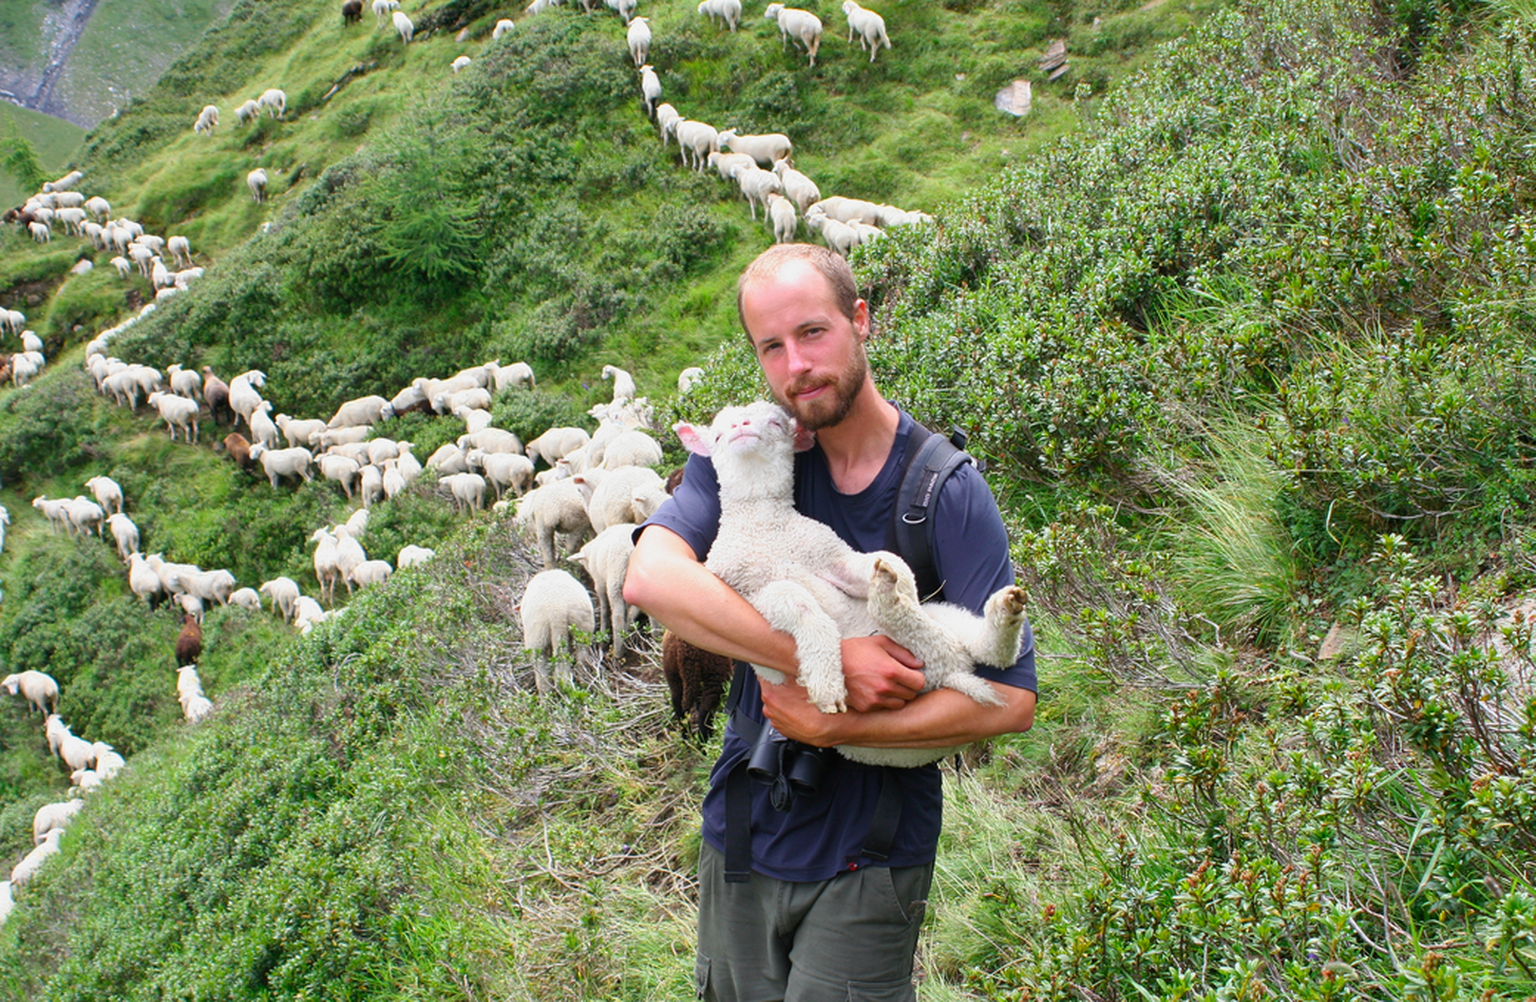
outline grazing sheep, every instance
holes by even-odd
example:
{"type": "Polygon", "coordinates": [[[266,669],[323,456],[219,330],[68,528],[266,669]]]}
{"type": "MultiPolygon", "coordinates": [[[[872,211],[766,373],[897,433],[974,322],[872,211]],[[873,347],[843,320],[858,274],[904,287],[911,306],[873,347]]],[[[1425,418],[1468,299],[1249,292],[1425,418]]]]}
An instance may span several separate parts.
{"type": "Polygon", "coordinates": [[[350,533],[347,526],[337,526],[333,532],[336,543],[336,564],[339,577],[347,587],[348,594],[352,594],[353,576],[356,569],[368,560],[367,555],[360,543],[350,533]]]}
{"type": "Polygon", "coordinates": [[[160,576],[141,553],[132,553],[129,557],[129,587],[133,593],[147,602],[152,611],[157,608],[165,593],[164,584],[160,576]]]}
{"type": "Polygon", "coordinates": [[[65,503],[65,511],[72,530],[81,536],[89,535],[93,530],[100,538],[104,533],[105,512],[101,506],[83,496],[78,495],[65,503]]]}
{"type": "Polygon", "coordinates": [[[358,461],[346,456],[331,454],[323,454],[314,459],[325,479],[337,482],[341,485],[347,498],[351,499],[354,495],[355,485],[359,477],[362,466],[358,461]]]}
{"type": "Polygon", "coordinates": [[[798,218],[795,211],[795,205],[790,199],[776,192],[770,192],[767,197],[767,216],[773,228],[775,243],[789,243],[795,240],[798,227],[798,218]]]}
{"type": "MultiPolygon", "coordinates": [[[[761,402],[723,409],[708,428],[677,424],[677,435],[692,452],[712,458],[720,488],[720,527],[705,566],[743,595],[776,628],[796,637],[800,681],[810,698],[824,713],[846,710],[840,639],[882,633],[908,649],[923,662],[927,690],[944,685],[989,706],[1002,703],[989,684],[972,673],[975,662],[1006,667],[1016,661],[1024,624],[1024,592],[1015,586],[1001,588],[988,599],[985,619],[960,607],[938,603],[920,606],[913,575],[904,561],[890,552],[858,553],[824,524],[797,513],[793,507],[794,449],[808,440],[794,420],[775,404],[761,402]]],[[[956,749],[865,749],[839,745],[840,753],[869,764],[909,767],[936,760],[956,749]]],[[[759,675],[772,684],[783,684],[782,674],[758,668],[759,675]]]]}
{"type": "Polygon", "coordinates": [[[62,528],[67,532],[70,528],[70,524],[68,511],[69,499],[50,499],[43,495],[34,499],[32,504],[35,509],[42,513],[49,523],[51,532],[62,528]]]}
{"type": "Polygon", "coordinates": [[[593,531],[599,533],[616,524],[639,525],[649,518],[667,497],[661,476],[646,467],[627,466],[595,476],[592,471],[576,475],[573,479],[583,494],[593,531]]]}
{"type": "Polygon", "coordinates": [[[66,801],[47,804],[40,807],[35,814],[33,823],[34,845],[41,843],[49,832],[67,827],[68,823],[84,805],[83,799],[76,798],[66,801]]]}
{"type": "Polygon", "coordinates": [[[758,165],[764,168],[771,168],[776,161],[790,159],[793,151],[793,144],[786,135],[775,133],[739,135],[733,127],[720,131],[717,135],[717,147],[751,156],[758,165]]]}
{"type": "Polygon", "coordinates": [[[708,153],[716,151],[718,131],[706,123],[687,119],[678,120],[674,130],[682,152],[684,165],[699,171],[703,170],[708,153]]]}
{"type": "Polygon", "coordinates": [[[468,67],[472,62],[472,58],[467,55],[460,55],[453,60],[451,64],[452,71],[456,75],[464,68],[468,67]]]}
{"type": "Polygon", "coordinates": [[[627,430],[615,437],[605,448],[601,465],[602,469],[615,470],[627,466],[652,466],[661,462],[663,454],[660,444],[645,432],[637,430],[627,430]]]}
{"type": "Polygon", "coordinates": [[[176,434],[178,427],[183,431],[185,440],[191,443],[198,442],[200,432],[198,418],[200,411],[198,403],[185,397],[161,391],[155,391],[149,395],[148,401],[158,412],[167,425],[172,441],[176,441],[176,434]]]}
{"type": "Polygon", "coordinates": [[[806,226],[820,235],[828,248],[846,258],[861,242],[858,231],[852,226],[831,218],[814,207],[805,216],[806,226]]]}
{"type": "Polygon", "coordinates": [[[131,277],[132,265],[127,259],[119,255],[111,258],[109,263],[118,271],[120,278],[127,279],[131,277]]]}
{"type": "Polygon", "coordinates": [[[175,596],[175,600],[185,615],[190,615],[199,625],[203,622],[205,611],[204,599],[196,595],[184,593],[175,596]]]}
{"type": "Polygon", "coordinates": [[[46,716],[55,712],[59,696],[59,685],[49,674],[33,670],[27,670],[20,673],[8,675],[0,684],[12,697],[20,693],[32,707],[46,716]]]}
{"type": "Polygon", "coordinates": [[[109,508],[116,513],[122,513],[124,500],[122,488],[116,481],[109,477],[98,475],[87,480],[84,485],[87,489],[91,490],[98,503],[105,508],[109,508]]]}
{"type": "Polygon", "coordinates": [[[263,401],[258,389],[265,384],[265,374],[259,370],[249,370],[231,379],[229,386],[228,402],[231,410],[241,419],[245,420],[249,429],[251,415],[263,401]]]}
{"type": "Polygon", "coordinates": [[[106,518],[106,524],[112,533],[119,555],[127,563],[132,555],[140,549],[140,533],[134,522],[126,515],[119,511],[106,518]]]}
{"type": "Polygon", "coordinates": [[[181,583],[185,591],[206,601],[215,601],[226,606],[237,582],[232,573],[224,569],[202,571],[181,576],[181,583]]]}
{"type": "Polygon", "coordinates": [[[94,196],[84,201],[84,208],[96,218],[98,222],[105,223],[111,211],[111,205],[106,199],[100,196],[94,196]]]}
{"type": "Polygon", "coordinates": [[[392,15],[392,21],[398,36],[404,44],[408,44],[412,41],[414,33],[414,23],[403,11],[395,10],[392,15]]]}
{"type": "Polygon", "coordinates": [[[295,604],[301,593],[298,584],[286,576],[281,576],[262,583],[258,589],[260,593],[268,596],[272,604],[272,610],[277,613],[286,621],[292,618],[295,604]]]}
{"type": "Polygon", "coordinates": [[[683,118],[670,103],[663,103],[656,106],[655,118],[665,147],[668,141],[674,132],[677,124],[683,118]]]}
{"type": "Polygon", "coordinates": [[[247,184],[254,201],[262,204],[266,198],[266,190],[268,183],[268,176],[264,168],[258,167],[247,174],[247,184]]]}
{"type": "Polygon", "coordinates": [[[479,512],[484,507],[484,497],[487,485],[485,478],[478,474],[466,472],[453,474],[440,478],[439,483],[449,488],[457,510],[461,505],[465,512],[479,512]]]}
{"type": "Polygon", "coordinates": [[[383,480],[383,471],[371,464],[361,467],[359,474],[358,496],[365,508],[386,497],[383,480]]]}
{"type": "Polygon", "coordinates": [[[602,379],[607,380],[612,378],[614,382],[613,404],[621,404],[634,398],[636,394],[636,386],[633,378],[629,372],[612,365],[605,365],[602,371],[602,379]]]}
{"type": "Polygon", "coordinates": [[[314,445],[319,434],[327,428],[327,422],[321,419],[297,419],[285,414],[278,414],[274,419],[274,423],[280,430],[290,447],[314,445]]]}
{"type": "Polygon", "coordinates": [[[246,101],[236,109],[237,121],[237,126],[249,123],[257,119],[260,114],[260,105],[256,100],[251,99],[246,101]]]}
{"type": "Polygon", "coordinates": [[[487,481],[494,489],[498,502],[506,489],[511,489],[515,495],[521,495],[532,483],[534,472],[533,462],[525,456],[512,453],[486,453],[478,449],[469,451],[466,458],[471,467],[482,471],[487,481]]]}
{"type": "Polygon", "coordinates": [[[192,264],[190,253],[190,241],[186,236],[174,235],[167,240],[166,249],[180,268],[190,268],[192,264]]]}
{"type": "MultiPolygon", "coordinates": [[[[313,559],[313,564],[317,580],[321,589],[321,600],[334,605],[334,585],[342,576],[338,561],[338,537],[324,528],[315,530],[309,541],[316,543],[316,549],[313,559]]],[[[294,601],[301,601],[302,597],[294,601]]]]}
{"type": "Polygon", "coordinates": [[[166,377],[173,392],[191,399],[201,399],[204,381],[197,372],[183,369],[178,363],[167,366],[166,377]]]}
{"type": "Polygon", "coordinates": [[[745,170],[756,167],[756,162],[752,157],[744,153],[720,152],[712,152],[707,156],[706,161],[707,166],[714,168],[723,180],[734,181],[745,170]]]}
{"type": "Polygon", "coordinates": [[[197,619],[192,613],[183,613],[183,627],[175,643],[175,655],[178,666],[195,665],[202,651],[202,631],[197,619]]]}
{"type": "Polygon", "coordinates": [[[388,400],[377,394],[345,401],[327,423],[328,428],[333,429],[366,426],[394,417],[395,412],[388,400]]]}
{"type": "Polygon", "coordinates": [[[592,579],[597,601],[597,624],[610,632],[614,657],[621,660],[625,652],[624,635],[634,625],[639,613],[638,607],[627,606],[623,598],[623,586],[630,557],[634,549],[632,525],[616,524],[601,532],[573,556],[573,560],[584,568],[592,579]]]}
{"type": "Polygon", "coordinates": [[[577,485],[567,478],[531,490],[519,500],[517,508],[517,522],[525,526],[537,538],[545,569],[553,569],[556,565],[555,537],[558,532],[566,537],[567,549],[574,549],[579,539],[592,530],[583,497],[577,485]]]}
{"type": "Polygon", "coordinates": [[[572,452],[587,445],[590,441],[590,435],[583,429],[571,426],[557,426],[549,429],[526,444],[524,452],[527,457],[536,463],[539,459],[543,459],[545,463],[551,465],[572,452]]]}
{"type": "MultiPolygon", "coordinates": [[[[557,648],[565,648],[574,656],[574,638],[571,631],[576,628],[589,633],[594,629],[594,616],[591,599],[585,588],[575,577],[563,570],[545,570],[530,579],[518,607],[523,633],[523,648],[534,652],[536,688],[541,695],[549,694],[553,687],[550,675],[550,661],[557,648]]],[[[570,662],[563,662],[559,672],[561,680],[569,684],[573,682],[570,662]]]]}
{"type": "Polygon", "coordinates": [[[861,49],[868,49],[871,64],[875,61],[876,54],[882,45],[889,50],[891,46],[883,17],[877,13],[862,7],[854,0],[845,0],[841,8],[848,21],[849,32],[848,39],[851,43],[856,32],[860,37],[859,42],[861,49]]]}
{"type": "Polygon", "coordinates": [[[295,601],[294,625],[304,634],[308,634],[313,627],[329,618],[329,614],[312,598],[302,595],[295,601]]]}
{"type": "Polygon", "coordinates": [[[733,664],[729,658],[691,645],[670,631],[665,631],[662,640],[662,669],[670,690],[674,718],[680,722],[691,712],[694,732],[701,741],[707,742],[711,736],[713,719],[733,675],[733,664]]]}
{"type": "Polygon", "coordinates": [[[492,36],[494,40],[498,40],[516,27],[515,22],[509,19],[503,18],[497,21],[493,29],[492,36]]]}
{"type": "Polygon", "coordinates": [[[360,587],[387,582],[393,571],[393,569],[387,560],[371,559],[363,562],[353,569],[350,577],[351,583],[360,587]]]}
{"type": "Polygon", "coordinates": [[[466,453],[462,448],[453,443],[445,443],[429,457],[426,463],[426,467],[436,472],[440,478],[450,474],[468,472],[468,467],[466,453]]]}
{"type": "Polygon", "coordinates": [[[498,394],[509,388],[520,387],[532,390],[536,387],[535,375],[530,365],[525,362],[516,362],[508,366],[500,366],[497,362],[487,363],[486,367],[490,372],[494,386],[494,391],[498,394]]]}
{"type": "Polygon", "coordinates": [[[213,704],[205,695],[195,694],[183,701],[184,717],[187,723],[196,724],[205,719],[213,711],[213,704]]]}
{"type": "Polygon", "coordinates": [[[630,19],[627,34],[627,41],[628,47],[637,68],[647,63],[649,48],[652,41],[652,33],[648,23],[649,18],[641,16],[630,19]]]}
{"type": "Polygon", "coordinates": [[[376,17],[376,28],[382,28],[388,15],[399,7],[399,0],[372,0],[371,9],[376,17]]]}
{"type": "Polygon", "coordinates": [[[792,201],[802,214],[812,206],[821,200],[821,194],[817,185],[806,175],[790,166],[789,160],[780,159],[773,162],[772,169],[780,178],[784,195],[792,201]]]}
{"type": "Polygon", "coordinates": [[[201,111],[194,125],[194,133],[211,135],[218,123],[219,119],[218,107],[212,105],[206,105],[201,111]]]}
{"type": "Polygon", "coordinates": [[[487,453],[524,453],[523,445],[514,433],[503,429],[485,428],[478,432],[461,436],[455,441],[460,449],[477,448],[487,453]]]}
{"type": "Polygon", "coordinates": [[[740,0],[703,0],[698,5],[698,13],[709,16],[712,22],[718,17],[725,22],[729,30],[733,32],[737,29],[741,15],[742,9],[740,0]]]}
{"type": "Polygon", "coordinates": [[[344,26],[351,23],[356,22],[360,23],[362,18],[363,8],[362,0],[345,0],[341,7],[341,13],[343,18],[344,26]]]}
{"type": "Polygon", "coordinates": [[[47,243],[51,241],[51,231],[47,223],[40,221],[35,221],[28,224],[28,230],[35,242],[42,243],[47,243]]]}
{"type": "Polygon", "coordinates": [[[270,88],[262,93],[257,100],[258,107],[270,113],[274,118],[282,119],[286,111],[286,95],[283,90],[276,88],[270,88]]]}
{"type": "Polygon", "coordinates": [[[9,883],[12,888],[22,886],[31,879],[46,860],[59,851],[59,843],[64,833],[64,828],[54,828],[45,834],[44,840],[33,848],[12,870],[9,883]]]}
{"type": "Polygon", "coordinates": [[[656,103],[662,93],[662,87],[659,78],[650,64],[646,64],[640,67],[642,95],[648,117],[653,116],[656,103]]]}
{"type": "Polygon", "coordinates": [[[209,408],[210,416],[219,424],[222,415],[230,421],[234,421],[234,413],[230,405],[230,386],[214,374],[212,367],[204,366],[202,372],[204,378],[202,395],[209,408]]]}
{"type": "Polygon", "coordinates": [[[127,764],[122,756],[116,752],[111,745],[104,742],[96,741],[94,745],[96,756],[94,768],[102,780],[110,779],[118,773],[127,764]]]}
{"type": "Polygon", "coordinates": [[[254,462],[260,462],[274,490],[278,489],[278,482],[281,477],[296,476],[309,483],[313,478],[309,470],[313,457],[308,449],[301,447],[285,449],[270,449],[256,442],[249,447],[249,457],[254,462]]]}
{"type": "Polygon", "coordinates": [[[402,570],[406,568],[423,564],[431,560],[435,555],[435,550],[413,544],[407,544],[398,552],[396,564],[397,568],[402,570]]]}
{"type": "Polygon", "coordinates": [[[225,451],[240,469],[250,472],[253,468],[254,464],[251,454],[251,443],[241,434],[233,432],[224,438],[221,444],[225,451]]]}
{"type": "Polygon", "coordinates": [[[260,611],[262,607],[261,598],[257,591],[249,587],[243,587],[236,590],[229,595],[227,604],[251,611],[260,611]]]}
{"type": "Polygon", "coordinates": [[[845,223],[860,222],[870,225],[877,226],[881,224],[885,207],[868,201],[840,196],[831,196],[819,201],[804,211],[808,213],[815,210],[830,218],[845,223]]]}
{"type": "Polygon", "coordinates": [[[247,417],[253,443],[259,443],[270,449],[279,446],[280,431],[270,416],[272,405],[270,401],[262,400],[247,417]]]}
{"type": "Polygon", "coordinates": [[[757,206],[761,204],[765,210],[765,220],[767,216],[767,198],[770,194],[781,193],[781,183],[778,176],[770,171],[754,167],[737,175],[737,184],[749,203],[752,217],[755,223],[757,206]]]}
{"type": "Polygon", "coordinates": [[[787,7],[782,3],[770,3],[765,10],[765,18],[778,21],[783,42],[787,46],[789,38],[794,37],[808,52],[810,66],[814,67],[815,59],[823,29],[822,23],[818,17],[809,11],[787,7]]]}

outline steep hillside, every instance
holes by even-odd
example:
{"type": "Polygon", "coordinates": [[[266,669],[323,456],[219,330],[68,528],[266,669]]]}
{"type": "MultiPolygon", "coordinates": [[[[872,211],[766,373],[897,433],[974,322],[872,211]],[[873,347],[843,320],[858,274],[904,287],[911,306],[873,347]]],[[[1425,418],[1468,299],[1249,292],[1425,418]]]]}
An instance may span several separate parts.
{"type": "MultiPolygon", "coordinates": [[[[930,422],[964,425],[1004,506],[1042,651],[1043,704],[1036,729],[971,754],[947,784],[946,842],[919,964],[923,998],[1525,998],[1536,967],[1533,640],[1528,609],[1509,610],[1536,579],[1530,491],[1532,194],[1528,181],[1536,28],[1522,9],[1299,0],[1214,13],[1201,30],[1147,58],[1138,44],[1181,27],[1182,13],[1040,9],[1014,3],[890,4],[895,50],[873,65],[830,32],[814,72],[763,23],[730,35],[678,3],[653,11],[665,97],[691,117],[792,134],[801,167],[832,191],[934,210],[936,224],[892,231],[854,256],[880,324],[871,357],[883,384],[930,422]],[[989,95],[1020,72],[1036,77],[1037,114],[1018,122],[995,117],[989,95]],[[1070,35],[1074,73],[1047,87],[1035,59],[1054,35],[1070,35]]],[[[439,558],[361,596],[303,640],[263,616],[214,609],[200,669],[220,711],[190,734],[177,722],[170,654],[176,623],[133,599],[108,546],[48,533],[29,499],[75,493],[93,472],[122,480],[149,548],[253,581],[285,571],[312,591],[307,534],[349,510],[331,484],[275,489],[98,396],[81,369],[83,342],[148,290],[103,268],[64,280],[80,245],[30,246],[9,233],[0,247],[0,303],[36,295],[50,366],[31,389],[0,391],[0,497],[15,519],[0,561],[0,664],[55,673],[70,722],[130,754],[130,769],[99,792],[0,932],[8,994],[65,998],[683,998],[691,992],[691,873],[705,750],[671,734],[647,641],[627,666],[582,661],[561,699],[536,700],[514,608],[534,561],[505,516],[456,519],[430,480],[373,509],[369,551],[435,543],[439,558]]],[[[412,46],[301,0],[243,5],[139,102],[88,136],[83,163],[115,205],[159,231],[188,233],[209,274],[111,342],[126,359],[266,370],[278,409],[322,415],[339,400],[498,355],[533,361],[541,385],[497,400],[495,422],[527,436],[607,398],[601,364],[625,363],[665,415],[699,416],[759,385],[733,327],[730,281],[768,237],[721,180],[685,173],[645,119],[617,19],[556,8],[489,42],[496,11],[466,3],[419,10],[412,46]],[[232,105],[274,84],[289,90],[289,116],[236,130],[232,105]],[[676,371],[706,358],[709,377],[685,402],[671,399],[676,371]],[[208,100],[227,113],[211,140],[188,130],[208,100]],[[258,164],[272,177],[266,206],[248,200],[243,177],[258,164]]],[[[34,810],[65,787],[20,701],[0,706],[0,849],[19,859],[34,810]]],[[[427,451],[463,430],[460,420],[412,415],[388,429],[427,451]]]]}

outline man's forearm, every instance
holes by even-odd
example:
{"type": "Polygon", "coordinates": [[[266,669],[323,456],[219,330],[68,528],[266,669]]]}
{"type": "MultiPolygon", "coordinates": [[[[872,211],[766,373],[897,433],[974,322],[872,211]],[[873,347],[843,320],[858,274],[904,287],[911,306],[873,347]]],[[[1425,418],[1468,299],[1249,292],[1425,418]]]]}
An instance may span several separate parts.
{"type": "Polygon", "coordinates": [[[1032,726],[1036,696],[1028,690],[1000,684],[992,686],[1006,703],[999,707],[982,706],[959,692],[943,688],[921,695],[900,709],[824,714],[809,703],[802,688],[793,684],[782,686],[763,685],[765,709],[769,717],[787,737],[817,745],[852,744],[873,747],[906,748],[930,748],[960,745],[1002,734],[1024,731],[1032,726]]]}

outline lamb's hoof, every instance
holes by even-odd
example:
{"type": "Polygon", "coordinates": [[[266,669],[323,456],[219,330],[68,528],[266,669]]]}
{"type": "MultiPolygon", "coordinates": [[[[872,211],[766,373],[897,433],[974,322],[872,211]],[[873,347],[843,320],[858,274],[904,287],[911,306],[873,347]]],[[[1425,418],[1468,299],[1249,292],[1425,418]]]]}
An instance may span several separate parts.
{"type": "Polygon", "coordinates": [[[917,604],[916,582],[909,568],[903,563],[893,562],[882,557],[876,557],[872,567],[869,585],[872,594],[895,599],[909,599],[913,604],[917,604]]]}
{"type": "Polygon", "coordinates": [[[1009,586],[994,594],[990,604],[1001,618],[1009,620],[1015,620],[1022,616],[1026,607],[1027,593],[1021,588],[1017,586],[1009,586]]]}

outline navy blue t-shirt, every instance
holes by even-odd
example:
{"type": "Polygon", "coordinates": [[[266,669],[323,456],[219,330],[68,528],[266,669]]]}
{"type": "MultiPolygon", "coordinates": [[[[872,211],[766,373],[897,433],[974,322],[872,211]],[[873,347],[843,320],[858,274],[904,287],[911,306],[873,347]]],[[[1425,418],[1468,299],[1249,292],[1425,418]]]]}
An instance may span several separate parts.
{"type": "MultiPolygon", "coordinates": [[[[752,869],[772,878],[798,882],[826,880],[841,871],[876,863],[860,853],[878,800],[883,770],[902,784],[901,820],[886,864],[897,868],[933,862],[942,819],[941,775],[936,764],[910,769],[881,770],[828,754],[829,767],[815,797],[797,796],[789,812],[776,811],[768,801],[768,785],[752,782],[752,869]]],[[[990,594],[1014,582],[1005,529],[991,493],[980,473],[967,464],[955,472],[940,490],[934,509],[934,557],[945,600],[981,613],[990,594]]],[[[898,491],[913,419],[903,410],[891,454],[871,485],[855,495],[839,493],[819,445],[796,457],[795,507],[803,514],[828,524],[843,540],[864,553],[886,548],[889,522],[898,491]]],[[[718,484],[711,460],[693,455],[678,490],[643,526],[661,525],[678,534],[704,560],[719,528],[718,484]]],[[[728,725],[721,757],[714,767],[703,809],[703,837],[723,853],[725,845],[725,777],[752,749],[728,725]]],[[[977,666],[977,674],[991,681],[1036,691],[1033,636],[1026,625],[1020,659],[1008,670],[977,666]]],[[[758,678],[751,671],[738,707],[754,720],[764,721],[758,678]]]]}

